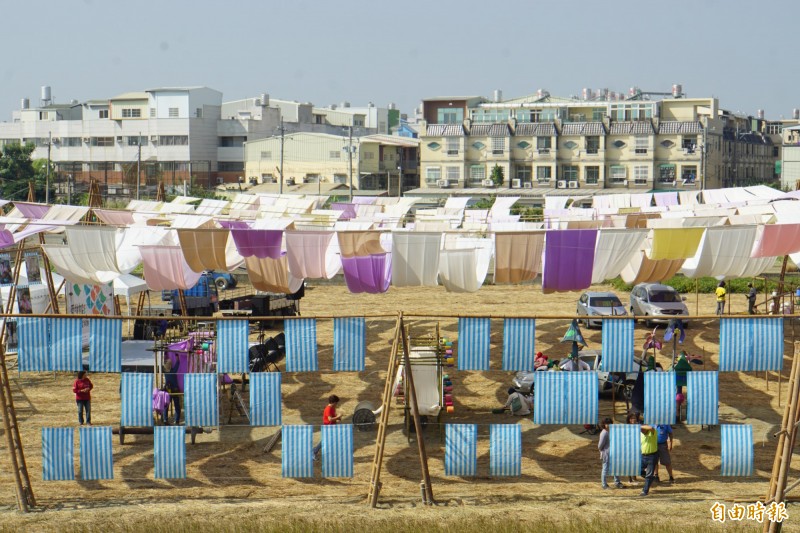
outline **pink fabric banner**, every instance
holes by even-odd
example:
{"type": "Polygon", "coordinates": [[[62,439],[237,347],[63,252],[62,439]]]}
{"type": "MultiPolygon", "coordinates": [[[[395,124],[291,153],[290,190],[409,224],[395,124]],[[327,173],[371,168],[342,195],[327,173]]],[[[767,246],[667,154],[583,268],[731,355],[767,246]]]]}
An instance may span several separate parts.
{"type": "Polygon", "coordinates": [[[181,289],[186,290],[194,286],[198,281],[202,274],[193,271],[185,261],[183,252],[180,246],[141,246],[140,250],[142,255],[144,268],[144,277],[150,290],[170,290],[181,289]]]}
{"type": "Polygon", "coordinates": [[[751,256],[755,258],[760,257],[773,257],[791,254],[800,251],[800,224],[769,224],[764,226],[763,232],[761,238],[756,244],[751,256]]]}

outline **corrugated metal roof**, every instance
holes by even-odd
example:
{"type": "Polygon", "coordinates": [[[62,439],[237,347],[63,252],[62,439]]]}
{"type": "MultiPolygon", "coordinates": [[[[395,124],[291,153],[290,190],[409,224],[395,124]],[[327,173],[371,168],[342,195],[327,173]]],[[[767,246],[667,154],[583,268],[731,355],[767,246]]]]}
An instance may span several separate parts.
{"type": "Polygon", "coordinates": [[[661,134],[698,134],[702,133],[702,126],[700,122],[694,121],[661,121],[659,125],[658,132],[661,134]]]}
{"type": "Polygon", "coordinates": [[[145,92],[127,92],[114,97],[109,99],[110,101],[117,100],[149,100],[149,94],[145,92]]]}
{"type": "Polygon", "coordinates": [[[602,122],[582,122],[580,123],[567,123],[562,126],[561,135],[605,135],[605,129],[602,122]]]}
{"type": "Polygon", "coordinates": [[[555,136],[557,133],[554,123],[517,123],[515,130],[515,135],[520,136],[555,136]]]}
{"type": "Polygon", "coordinates": [[[465,136],[463,125],[459,124],[434,124],[427,126],[426,136],[465,136]]]}
{"type": "Polygon", "coordinates": [[[652,123],[648,120],[646,121],[616,122],[611,123],[611,134],[614,135],[649,135],[655,133],[652,123]]]}
{"type": "Polygon", "coordinates": [[[503,137],[510,136],[510,130],[508,124],[473,124],[470,129],[469,135],[474,136],[503,137]]]}

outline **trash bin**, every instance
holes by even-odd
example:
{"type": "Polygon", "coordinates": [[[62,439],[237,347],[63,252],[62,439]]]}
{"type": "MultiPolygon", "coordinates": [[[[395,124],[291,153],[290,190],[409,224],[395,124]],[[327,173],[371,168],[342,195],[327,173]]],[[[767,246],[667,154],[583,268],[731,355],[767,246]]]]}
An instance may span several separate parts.
{"type": "Polygon", "coordinates": [[[363,401],[358,403],[354,411],[353,418],[353,425],[360,431],[370,431],[373,427],[377,418],[374,413],[375,409],[373,404],[368,401],[363,401]]]}

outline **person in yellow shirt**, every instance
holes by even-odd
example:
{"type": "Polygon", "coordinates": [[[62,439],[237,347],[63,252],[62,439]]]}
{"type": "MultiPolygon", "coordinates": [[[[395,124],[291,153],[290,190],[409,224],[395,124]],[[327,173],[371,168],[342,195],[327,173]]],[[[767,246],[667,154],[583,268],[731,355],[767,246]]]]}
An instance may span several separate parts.
{"type": "MultiPolygon", "coordinates": [[[[644,424],[640,426],[641,433],[640,438],[641,451],[642,455],[641,464],[645,482],[640,496],[647,496],[651,486],[655,477],[655,469],[658,459],[658,440],[656,428],[652,426],[644,424]]],[[[632,412],[628,415],[628,424],[638,424],[639,420],[638,413],[632,412]]]]}
{"type": "Polygon", "coordinates": [[[726,297],[727,292],[725,286],[725,281],[720,281],[715,291],[717,304],[716,313],[717,315],[721,315],[724,313],[726,297]]]}

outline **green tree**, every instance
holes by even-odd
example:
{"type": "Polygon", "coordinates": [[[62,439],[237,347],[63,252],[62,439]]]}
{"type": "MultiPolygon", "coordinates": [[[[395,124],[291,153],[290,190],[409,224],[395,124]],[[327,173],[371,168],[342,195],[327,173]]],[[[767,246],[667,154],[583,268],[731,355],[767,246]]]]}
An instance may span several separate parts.
{"type": "Polygon", "coordinates": [[[33,166],[31,155],[35,147],[30,143],[23,145],[16,143],[4,145],[0,159],[0,196],[4,199],[26,199],[28,182],[34,179],[36,173],[33,166]]]}
{"type": "Polygon", "coordinates": [[[494,183],[496,187],[501,187],[504,183],[504,168],[498,165],[495,165],[492,170],[490,178],[494,183]]]}

